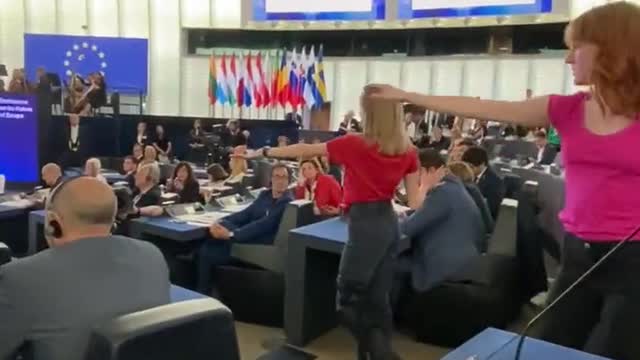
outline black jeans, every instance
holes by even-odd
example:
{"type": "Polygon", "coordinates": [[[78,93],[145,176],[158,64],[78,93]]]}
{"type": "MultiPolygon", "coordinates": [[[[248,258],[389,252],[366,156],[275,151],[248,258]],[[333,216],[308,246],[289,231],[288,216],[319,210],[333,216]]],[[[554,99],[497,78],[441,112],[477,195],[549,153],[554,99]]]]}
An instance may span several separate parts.
{"type": "MultiPolygon", "coordinates": [[[[544,317],[531,334],[544,340],[617,360],[640,360],[640,342],[638,338],[640,331],[640,242],[630,242],[622,247],[598,269],[544,317]]],[[[564,244],[562,269],[550,293],[550,301],[554,300],[590,267],[615,245],[615,242],[590,242],[567,234],[564,244]]]]}

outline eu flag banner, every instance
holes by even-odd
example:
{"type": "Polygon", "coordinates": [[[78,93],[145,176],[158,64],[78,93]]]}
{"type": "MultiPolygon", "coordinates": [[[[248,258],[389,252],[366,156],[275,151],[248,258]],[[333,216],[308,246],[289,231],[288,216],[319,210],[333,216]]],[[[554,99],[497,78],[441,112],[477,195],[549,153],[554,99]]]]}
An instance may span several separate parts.
{"type": "Polygon", "coordinates": [[[68,81],[70,76],[74,73],[84,77],[93,72],[103,72],[109,91],[114,90],[124,93],[142,93],[146,94],[148,85],[148,39],[57,35],[47,35],[25,34],[24,50],[26,71],[29,80],[34,81],[37,67],[44,67],[47,72],[57,73],[63,81],[68,81]]]}

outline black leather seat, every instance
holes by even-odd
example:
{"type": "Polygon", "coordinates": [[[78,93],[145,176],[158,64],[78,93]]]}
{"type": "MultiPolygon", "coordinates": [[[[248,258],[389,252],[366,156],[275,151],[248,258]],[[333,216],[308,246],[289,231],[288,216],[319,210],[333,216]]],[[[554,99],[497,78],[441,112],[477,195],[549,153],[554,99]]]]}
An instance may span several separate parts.
{"type": "Polygon", "coordinates": [[[11,254],[11,249],[5,244],[1,242],[0,243],[0,265],[2,265],[11,261],[12,253],[11,254]]]}
{"type": "Polygon", "coordinates": [[[166,360],[201,360],[205,359],[228,360],[239,360],[240,356],[232,314],[229,309],[214,299],[208,298],[175,303],[119,317],[93,331],[85,360],[136,360],[143,359],[166,360]]]}

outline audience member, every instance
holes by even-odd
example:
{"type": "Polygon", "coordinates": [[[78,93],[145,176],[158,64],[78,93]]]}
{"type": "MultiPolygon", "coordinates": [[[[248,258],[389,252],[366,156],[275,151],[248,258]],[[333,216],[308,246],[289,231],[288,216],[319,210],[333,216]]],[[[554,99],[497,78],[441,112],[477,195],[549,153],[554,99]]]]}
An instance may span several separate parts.
{"type": "Polygon", "coordinates": [[[61,183],[63,178],[62,173],[61,167],[54,163],[49,163],[44,165],[41,172],[42,179],[47,188],[53,189],[61,183]]]}
{"type": "Polygon", "coordinates": [[[138,164],[138,160],[133,156],[129,155],[124,158],[123,163],[123,169],[126,181],[130,190],[135,189],[135,176],[138,164]]]}
{"type": "Polygon", "coordinates": [[[363,129],[359,121],[355,117],[355,113],[353,110],[349,110],[344,116],[343,121],[340,123],[338,132],[341,136],[349,132],[362,132],[363,129]]]}
{"type": "Polygon", "coordinates": [[[95,178],[100,181],[106,184],[107,182],[106,178],[100,173],[102,168],[101,161],[97,158],[91,158],[86,161],[84,171],[84,175],[95,178]]]}
{"type": "Polygon", "coordinates": [[[475,182],[475,176],[471,167],[471,166],[464,162],[461,161],[457,162],[453,162],[446,164],[450,173],[458,177],[463,183],[469,194],[479,208],[487,235],[493,233],[494,225],[494,220],[492,216],[486,200],[484,198],[480,190],[475,182]]]}
{"type": "Polygon", "coordinates": [[[132,156],[136,161],[138,163],[142,161],[144,157],[144,150],[143,146],[137,143],[136,142],[133,146],[132,151],[132,156]]]}
{"type": "Polygon", "coordinates": [[[25,77],[24,69],[14,69],[12,73],[12,77],[9,83],[8,92],[12,93],[16,93],[25,94],[29,93],[29,86],[25,77]]]}
{"type": "Polygon", "coordinates": [[[170,303],[170,283],[167,265],[160,251],[149,243],[111,234],[117,207],[113,191],[106,185],[92,178],[80,177],[59,186],[51,195],[46,205],[45,236],[50,248],[32,256],[13,261],[0,267],[0,359],[13,359],[17,350],[26,343],[34,360],[84,360],[92,329],[103,322],[118,316],[170,303]]]}
{"type": "Polygon", "coordinates": [[[230,154],[230,161],[229,165],[230,169],[230,174],[226,181],[228,183],[237,183],[242,181],[248,170],[248,166],[247,161],[243,156],[243,154],[246,149],[242,151],[242,147],[239,147],[234,150],[234,154],[230,154]]]}
{"type": "Polygon", "coordinates": [[[537,152],[536,163],[543,165],[549,165],[553,163],[557,154],[555,147],[547,143],[547,136],[544,131],[539,131],[535,133],[535,143],[538,151],[537,152]]]}
{"type": "Polygon", "coordinates": [[[428,139],[428,143],[423,147],[433,149],[439,152],[445,150],[449,149],[450,145],[449,139],[443,136],[443,132],[441,127],[437,125],[434,125],[431,131],[431,135],[428,139]]]}
{"type": "Polygon", "coordinates": [[[150,145],[148,145],[144,147],[144,155],[142,161],[140,161],[140,164],[150,164],[152,163],[157,165],[157,160],[158,154],[154,146],[150,145]]]}
{"type": "Polygon", "coordinates": [[[135,175],[135,184],[136,188],[133,194],[133,211],[135,215],[146,215],[143,210],[145,208],[160,205],[162,200],[162,192],[158,185],[160,181],[160,169],[156,163],[146,163],[140,165],[135,175]]]}
{"type": "Polygon", "coordinates": [[[476,141],[477,142],[482,141],[483,138],[487,136],[488,132],[488,122],[485,120],[476,120],[474,123],[473,127],[470,132],[470,138],[476,141]]]}
{"type": "Polygon", "coordinates": [[[212,164],[207,168],[207,172],[210,186],[222,186],[229,176],[229,174],[225,171],[223,166],[219,164],[212,164]]]}
{"type": "Polygon", "coordinates": [[[399,255],[396,268],[397,286],[394,297],[398,300],[402,293],[424,292],[438,285],[457,272],[473,258],[478,255],[483,247],[485,233],[480,212],[460,180],[456,177],[448,174],[444,159],[433,149],[420,150],[419,156],[421,168],[420,173],[420,193],[424,195],[423,204],[410,216],[400,223],[401,232],[412,239],[412,248],[399,255]]]}
{"type": "Polygon", "coordinates": [[[196,163],[201,164],[206,162],[207,150],[205,143],[205,135],[202,130],[201,121],[200,119],[195,119],[193,125],[193,126],[189,134],[189,148],[188,161],[196,163]]]}
{"type": "Polygon", "coordinates": [[[193,203],[201,201],[200,191],[200,187],[198,182],[194,176],[192,167],[187,162],[180,162],[175,168],[171,179],[167,183],[167,192],[173,192],[178,194],[179,199],[179,203],[193,203]]]}
{"type": "Polygon", "coordinates": [[[486,199],[493,219],[497,219],[499,210],[506,191],[504,182],[489,165],[487,151],[480,147],[472,147],[465,151],[462,157],[462,161],[468,163],[472,168],[474,172],[478,186],[483,195],[486,199]]]}
{"type": "Polygon", "coordinates": [[[167,139],[165,131],[163,125],[156,125],[156,135],[153,143],[153,147],[155,148],[158,154],[158,160],[163,163],[168,163],[172,152],[172,145],[171,141],[167,139]]]}
{"type": "Polygon", "coordinates": [[[226,137],[223,142],[226,148],[230,148],[229,150],[230,154],[233,150],[233,149],[239,146],[243,146],[247,144],[247,139],[241,130],[240,127],[239,121],[235,119],[230,119],[227,123],[227,130],[226,137]]]}
{"type": "Polygon", "coordinates": [[[453,145],[451,150],[449,154],[448,161],[461,161],[463,154],[471,147],[476,146],[472,139],[459,138],[453,145]]]}
{"type": "Polygon", "coordinates": [[[230,215],[210,227],[211,239],[206,240],[199,250],[198,279],[198,291],[204,294],[210,294],[212,287],[212,280],[211,273],[214,266],[225,264],[230,259],[231,244],[235,242],[246,244],[273,244],[285,207],[292,199],[288,189],[290,177],[287,167],[282,164],[275,164],[272,169],[271,180],[271,188],[262,192],[249,207],[239,212],[230,215]]]}
{"type": "Polygon", "coordinates": [[[340,206],[342,199],[342,190],[340,185],[332,176],[324,174],[317,160],[303,160],[300,164],[300,174],[298,180],[298,184],[295,190],[295,197],[298,199],[306,199],[314,202],[314,212],[316,215],[329,216],[335,216],[340,214],[340,206]]]}
{"type": "Polygon", "coordinates": [[[147,131],[147,126],[146,122],[142,121],[137,124],[136,144],[140,145],[143,148],[148,145],[150,145],[150,143],[147,131]]]}

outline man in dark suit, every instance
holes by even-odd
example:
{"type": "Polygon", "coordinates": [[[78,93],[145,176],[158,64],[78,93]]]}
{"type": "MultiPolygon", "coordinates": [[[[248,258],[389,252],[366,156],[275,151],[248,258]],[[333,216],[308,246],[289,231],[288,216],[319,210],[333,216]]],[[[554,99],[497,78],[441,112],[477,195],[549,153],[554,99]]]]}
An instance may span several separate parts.
{"type": "Polygon", "coordinates": [[[343,121],[340,123],[338,132],[341,136],[349,132],[359,132],[357,133],[364,131],[359,121],[355,117],[355,113],[352,111],[348,111],[345,115],[343,121]]]}
{"type": "Polygon", "coordinates": [[[557,150],[553,145],[548,144],[546,135],[543,131],[539,131],[535,133],[535,139],[534,141],[538,150],[536,160],[537,163],[543,165],[551,165],[554,161],[557,154],[557,150]]]}
{"type": "Polygon", "coordinates": [[[126,181],[128,185],[129,189],[133,191],[135,188],[135,176],[138,164],[138,160],[134,156],[130,155],[124,158],[123,163],[123,169],[126,181]]]}
{"type": "Polygon", "coordinates": [[[272,167],[271,180],[272,185],[271,189],[264,190],[250,206],[243,210],[228,216],[210,227],[211,238],[206,240],[199,250],[198,281],[198,291],[208,295],[212,289],[211,273],[214,266],[225,264],[230,259],[231,244],[235,242],[245,244],[273,244],[282,216],[287,205],[292,200],[292,196],[288,189],[290,178],[289,169],[283,164],[277,164],[272,167]]]}
{"type": "Polygon", "coordinates": [[[116,199],[110,187],[94,178],[80,177],[63,184],[50,196],[46,206],[45,235],[50,248],[35,255],[0,266],[0,359],[13,359],[16,351],[24,345],[31,358],[37,360],[80,360],[84,358],[92,328],[118,316],[170,303],[170,284],[167,266],[160,251],[148,243],[124,237],[110,235],[116,212],[116,199]]]}
{"type": "Polygon", "coordinates": [[[473,168],[478,186],[483,195],[486,199],[490,209],[493,219],[497,219],[500,206],[505,195],[506,190],[504,182],[498,175],[489,165],[487,152],[483,148],[475,146],[466,150],[462,156],[462,161],[468,163],[473,168]]]}

